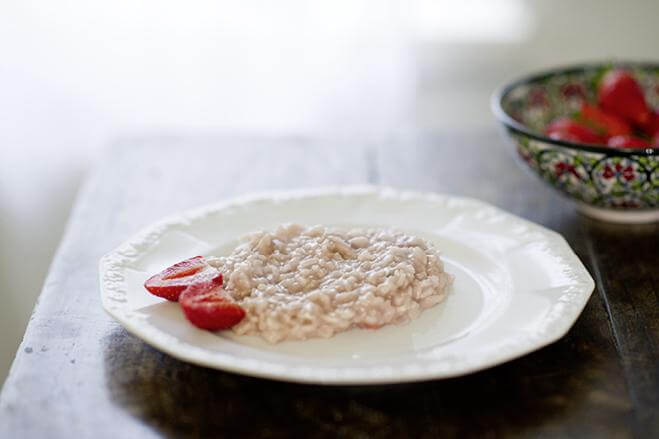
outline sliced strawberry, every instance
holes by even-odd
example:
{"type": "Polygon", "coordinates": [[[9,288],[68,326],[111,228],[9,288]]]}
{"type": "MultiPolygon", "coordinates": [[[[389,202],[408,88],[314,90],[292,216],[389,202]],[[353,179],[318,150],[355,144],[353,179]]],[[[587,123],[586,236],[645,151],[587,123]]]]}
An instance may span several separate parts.
{"type": "Polygon", "coordinates": [[[602,110],[622,118],[634,124],[641,126],[645,125],[649,120],[651,112],[647,104],[642,90],[637,82],[629,72],[617,69],[610,71],[604,75],[600,84],[598,92],[598,102],[602,110]]]}
{"type": "Polygon", "coordinates": [[[545,134],[553,139],[570,141],[579,143],[596,144],[603,142],[602,138],[586,126],[566,117],[562,117],[555,120],[548,125],[545,130],[545,134]]]}
{"type": "Polygon", "coordinates": [[[599,134],[607,138],[612,136],[623,135],[631,134],[631,127],[622,119],[614,115],[606,113],[598,107],[584,103],[583,104],[578,119],[584,124],[591,128],[599,134]]]}
{"type": "Polygon", "coordinates": [[[245,313],[244,309],[234,302],[232,298],[223,290],[221,286],[211,281],[193,285],[185,289],[180,295],[179,302],[187,319],[195,326],[199,328],[214,331],[219,330],[228,329],[240,322],[244,318],[245,313]]]}
{"type": "Polygon", "coordinates": [[[619,136],[615,136],[610,138],[607,144],[612,147],[621,148],[645,148],[649,147],[649,143],[647,141],[640,138],[628,135],[623,135],[619,136]]]}
{"type": "Polygon", "coordinates": [[[149,292],[155,295],[171,301],[177,301],[181,292],[190,286],[201,283],[210,282],[222,286],[222,274],[215,268],[209,265],[202,256],[196,256],[173,265],[148,279],[144,285],[149,292]]]}

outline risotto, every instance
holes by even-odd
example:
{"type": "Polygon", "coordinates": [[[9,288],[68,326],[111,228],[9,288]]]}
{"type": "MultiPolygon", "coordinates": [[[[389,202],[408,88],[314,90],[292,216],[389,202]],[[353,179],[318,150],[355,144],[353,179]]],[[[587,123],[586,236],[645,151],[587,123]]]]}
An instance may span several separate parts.
{"type": "Polygon", "coordinates": [[[400,324],[416,318],[422,311],[443,301],[454,277],[445,272],[439,253],[430,243],[422,239],[389,229],[342,229],[319,226],[307,227],[295,224],[279,226],[274,232],[261,231],[252,234],[228,256],[207,258],[209,264],[217,268],[224,276],[224,288],[246,312],[244,319],[232,329],[239,334],[257,335],[273,343],[285,340],[303,340],[315,337],[330,337],[336,333],[356,327],[374,329],[391,323],[400,324]]]}

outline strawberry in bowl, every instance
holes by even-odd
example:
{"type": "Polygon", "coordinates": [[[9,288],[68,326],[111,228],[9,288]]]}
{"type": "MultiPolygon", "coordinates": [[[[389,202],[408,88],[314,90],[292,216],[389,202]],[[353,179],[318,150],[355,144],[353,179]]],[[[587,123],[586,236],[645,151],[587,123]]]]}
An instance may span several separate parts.
{"type": "Polygon", "coordinates": [[[548,124],[543,133],[552,139],[587,145],[604,145],[616,148],[648,148],[652,143],[652,139],[659,130],[659,117],[655,111],[651,109],[646,100],[640,85],[628,71],[623,69],[610,69],[596,85],[597,101],[592,103],[583,98],[580,110],[571,116],[559,116],[548,124]]]}
{"type": "Polygon", "coordinates": [[[659,64],[645,63],[621,63],[616,65],[606,64],[585,65],[549,71],[513,82],[501,88],[492,98],[492,109],[511,140],[522,165],[529,168],[544,181],[575,202],[577,208],[581,213],[607,221],[622,222],[659,222],[659,64]]]}

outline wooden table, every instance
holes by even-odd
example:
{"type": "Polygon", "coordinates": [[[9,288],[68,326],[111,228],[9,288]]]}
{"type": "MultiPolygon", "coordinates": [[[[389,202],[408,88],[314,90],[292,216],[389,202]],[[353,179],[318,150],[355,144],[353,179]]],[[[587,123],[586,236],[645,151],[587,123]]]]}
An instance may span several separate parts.
{"type": "Polygon", "coordinates": [[[433,437],[659,437],[659,225],[621,226],[595,222],[577,215],[569,203],[518,168],[495,130],[472,134],[430,135],[381,141],[185,137],[129,140],[110,149],[81,190],[66,232],[0,399],[0,438],[11,438],[256,437],[269,438],[308,437],[404,438],[433,437]],[[562,233],[591,272],[598,285],[580,318],[566,337],[544,349],[503,365],[464,377],[430,382],[385,386],[329,387],[283,383],[240,376],[186,364],[159,352],[130,334],[103,312],[100,303],[97,267],[99,258],[140,228],[167,214],[250,191],[354,183],[373,183],[418,190],[429,190],[476,197],[562,233]]]}

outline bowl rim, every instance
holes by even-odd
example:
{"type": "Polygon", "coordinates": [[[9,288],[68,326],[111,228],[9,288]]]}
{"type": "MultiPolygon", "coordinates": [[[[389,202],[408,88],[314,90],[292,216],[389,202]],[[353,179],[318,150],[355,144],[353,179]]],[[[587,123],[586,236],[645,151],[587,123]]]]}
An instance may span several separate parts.
{"type": "Polygon", "coordinates": [[[650,61],[614,61],[605,62],[596,62],[570,65],[551,69],[547,69],[523,76],[499,86],[492,95],[490,102],[491,109],[497,119],[508,129],[536,140],[572,149],[609,155],[628,156],[659,156],[659,147],[637,148],[616,148],[593,144],[582,144],[563,140],[553,139],[533,131],[507,114],[502,105],[503,98],[515,88],[519,86],[543,80],[552,76],[562,74],[577,73],[609,66],[623,67],[632,67],[659,70],[659,63],[650,61]]]}

